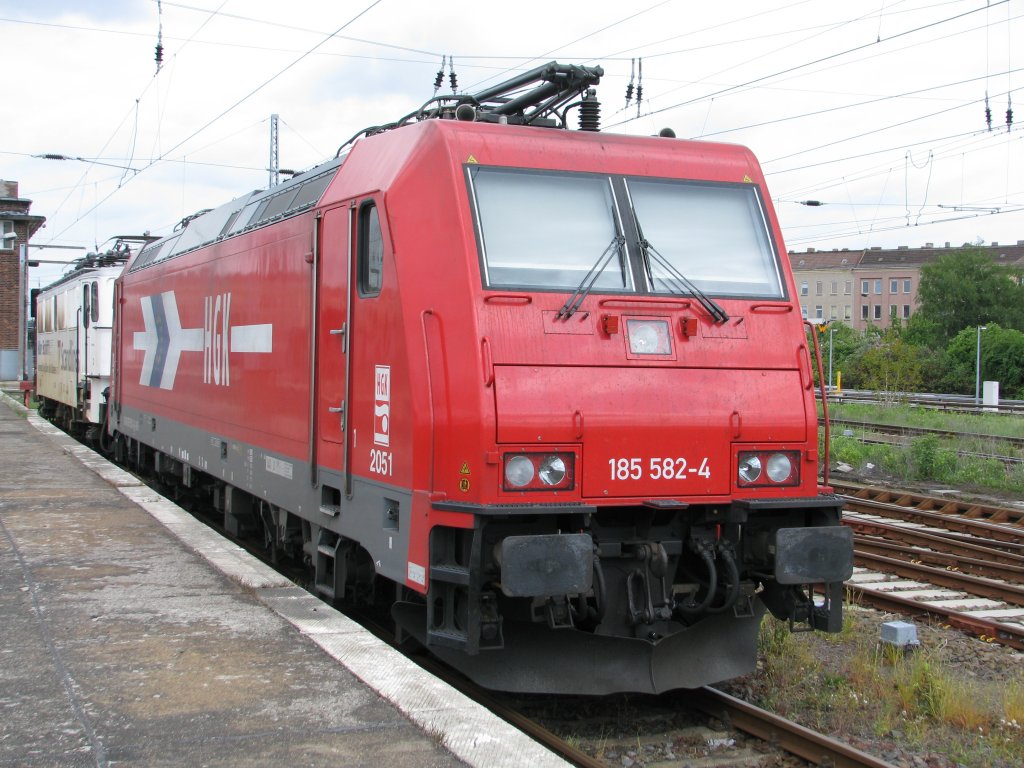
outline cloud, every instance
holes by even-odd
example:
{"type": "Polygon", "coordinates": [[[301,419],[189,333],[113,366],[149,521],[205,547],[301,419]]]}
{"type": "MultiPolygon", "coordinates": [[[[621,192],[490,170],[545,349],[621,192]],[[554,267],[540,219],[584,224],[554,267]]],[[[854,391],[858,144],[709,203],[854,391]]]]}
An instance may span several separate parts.
{"type": "Polygon", "coordinates": [[[1013,65],[1008,43],[1024,32],[1009,3],[885,4],[855,0],[843,4],[745,0],[710,5],[650,0],[633,7],[595,0],[581,14],[579,6],[529,0],[502,6],[463,0],[428,5],[414,0],[383,0],[332,40],[324,39],[369,5],[310,0],[286,5],[272,0],[164,2],[160,19],[155,1],[5,3],[4,54],[30,86],[11,91],[0,149],[4,177],[17,180],[47,224],[33,242],[92,246],[115,234],[148,230],[163,234],[183,216],[268,183],[269,115],[280,115],[280,163],[299,170],[326,159],[355,131],[405,115],[431,96],[441,55],[453,55],[460,88],[471,91],[547,60],[600,63],[607,73],[599,89],[604,124],[620,132],[650,134],[671,125],[679,136],[747,144],[762,161],[788,244],[797,249],[953,242],[1024,239],[1024,193],[1017,182],[1024,154],[1018,134],[1005,131],[1006,91],[1020,87],[1022,73],[1005,74],[1013,65]],[[625,88],[643,56],[644,103],[625,109],[625,88]],[[162,23],[165,65],[157,75],[153,49],[162,23]],[[32,156],[50,152],[105,163],[41,160],[32,156]],[[983,120],[986,90],[995,116],[991,134],[983,120]],[[813,209],[798,204],[814,198],[827,204],[813,209]]]}

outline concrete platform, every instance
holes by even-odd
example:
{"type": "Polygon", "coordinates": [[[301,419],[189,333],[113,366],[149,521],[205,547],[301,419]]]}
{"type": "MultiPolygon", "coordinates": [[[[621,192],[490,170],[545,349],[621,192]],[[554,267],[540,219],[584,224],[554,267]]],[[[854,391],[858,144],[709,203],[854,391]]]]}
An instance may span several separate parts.
{"type": "Polygon", "coordinates": [[[565,766],[564,761],[427,673],[340,614],[292,584],[137,481],[4,396],[0,400],[0,766],[208,765],[213,766],[565,766]]]}

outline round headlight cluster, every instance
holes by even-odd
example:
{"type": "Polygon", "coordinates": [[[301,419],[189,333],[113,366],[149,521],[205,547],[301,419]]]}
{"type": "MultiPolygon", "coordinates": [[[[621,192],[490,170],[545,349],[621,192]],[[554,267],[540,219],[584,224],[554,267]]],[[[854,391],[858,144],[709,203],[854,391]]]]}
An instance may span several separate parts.
{"type": "Polygon", "coordinates": [[[764,487],[781,486],[795,486],[800,484],[799,459],[800,451],[743,451],[738,454],[737,471],[737,482],[742,487],[758,486],[764,487]]]}
{"type": "Polygon", "coordinates": [[[570,452],[544,453],[524,453],[507,453],[504,458],[504,490],[565,490],[572,489],[574,485],[574,454],[570,452]]]}

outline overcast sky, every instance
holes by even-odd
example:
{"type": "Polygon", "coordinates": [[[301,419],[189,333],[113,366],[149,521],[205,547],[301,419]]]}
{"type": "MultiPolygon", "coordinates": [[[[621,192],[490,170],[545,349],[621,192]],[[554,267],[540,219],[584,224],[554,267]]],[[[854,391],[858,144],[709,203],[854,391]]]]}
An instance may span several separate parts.
{"type": "MultiPolygon", "coordinates": [[[[442,56],[452,55],[459,91],[473,92],[547,60],[602,65],[607,73],[598,89],[605,131],[651,134],[668,125],[681,137],[749,145],[763,165],[789,250],[937,245],[1024,240],[1024,161],[1020,125],[1024,118],[1024,50],[1013,56],[1009,41],[1024,39],[1024,0],[735,0],[728,2],[641,0],[633,4],[596,0],[587,3],[387,0],[185,0],[0,0],[0,55],[7,99],[0,141],[0,178],[19,181],[21,193],[48,222],[31,243],[96,247],[117,234],[168,233],[183,216],[268,184],[270,114],[280,115],[280,167],[299,170],[326,160],[357,130],[405,115],[431,96],[442,56]],[[625,108],[625,91],[630,80],[643,85],[643,101],[625,108]],[[1010,98],[1021,106],[1009,131],[1005,116],[1010,98]],[[154,58],[158,39],[164,48],[159,73],[154,58]],[[38,159],[45,152],[84,160],[38,159]],[[986,93],[991,111],[991,130],[985,120],[986,93]]],[[[32,258],[71,259],[75,251],[32,249],[32,258]]],[[[34,268],[32,286],[53,279],[53,271],[34,268]]]]}

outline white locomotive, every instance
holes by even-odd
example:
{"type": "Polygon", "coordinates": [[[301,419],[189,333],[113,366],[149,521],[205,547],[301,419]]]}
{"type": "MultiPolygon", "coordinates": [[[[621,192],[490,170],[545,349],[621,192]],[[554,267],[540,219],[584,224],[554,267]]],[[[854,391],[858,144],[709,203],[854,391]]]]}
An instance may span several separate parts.
{"type": "Polygon", "coordinates": [[[91,253],[75,262],[73,270],[39,291],[35,297],[36,357],[36,392],[40,414],[54,422],[70,433],[92,440],[99,439],[106,414],[105,391],[110,384],[115,282],[135,246],[142,246],[153,237],[118,237],[111,249],[102,253],[91,253]]]}

